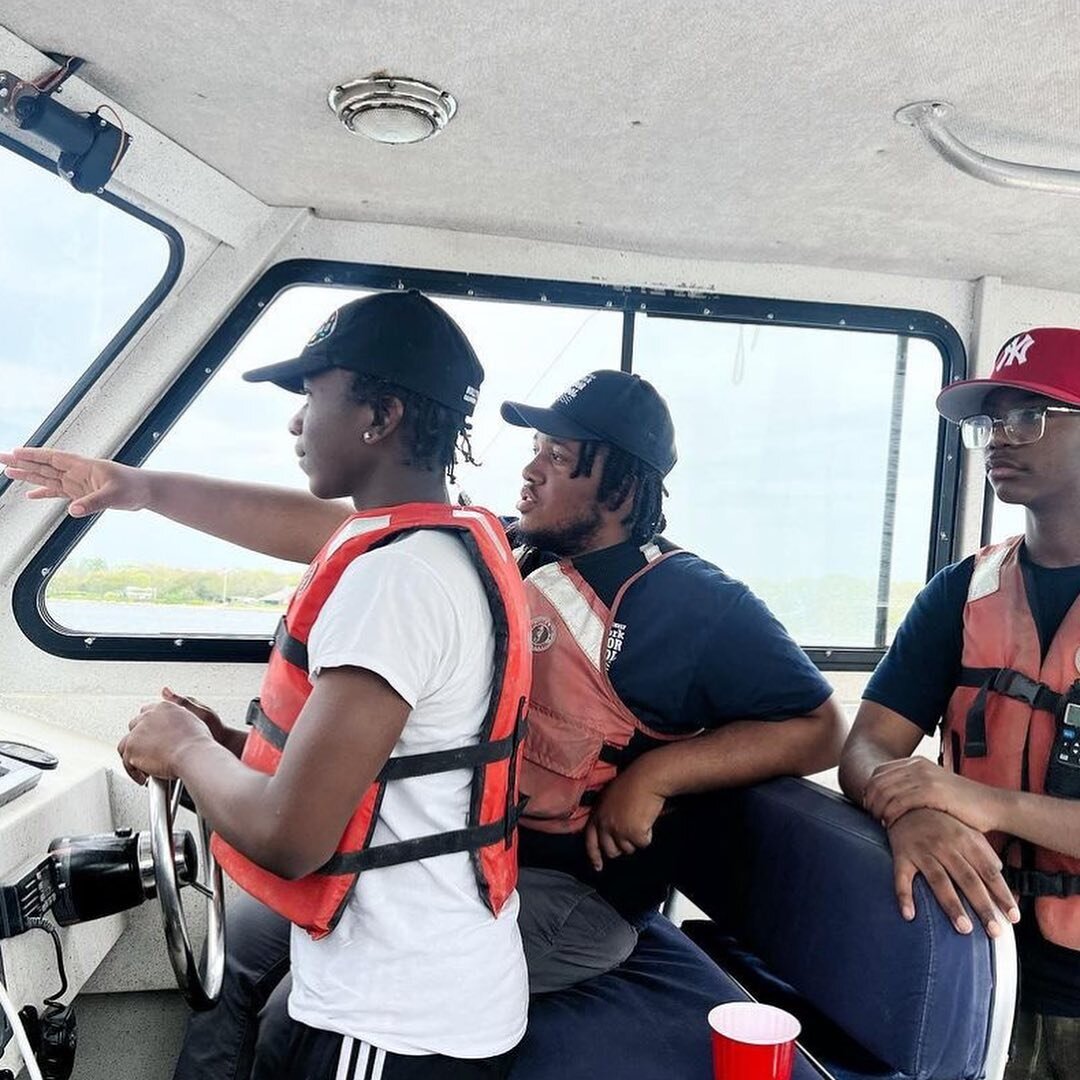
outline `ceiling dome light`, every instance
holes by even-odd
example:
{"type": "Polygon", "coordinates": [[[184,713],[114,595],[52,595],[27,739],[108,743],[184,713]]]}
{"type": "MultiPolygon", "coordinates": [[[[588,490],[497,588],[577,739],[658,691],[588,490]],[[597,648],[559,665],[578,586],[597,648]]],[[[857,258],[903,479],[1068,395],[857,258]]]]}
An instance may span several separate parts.
{"type": "Polygon", "coordinates": [[[328,97],[328,105],[349,131],[385,144],[402,144],[419,142],[440,132],[455,114],[458,105],[453,96],[435,86],[419,80],[376,74],[332,87],[328,97]]]}

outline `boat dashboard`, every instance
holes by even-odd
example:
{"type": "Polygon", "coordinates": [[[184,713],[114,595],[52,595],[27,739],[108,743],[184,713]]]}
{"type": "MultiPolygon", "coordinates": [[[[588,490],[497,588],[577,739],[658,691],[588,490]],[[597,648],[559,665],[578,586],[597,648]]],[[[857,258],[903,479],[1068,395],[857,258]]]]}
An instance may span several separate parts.
{"type": "MultiPolygon", "coordinates": [[[[97,990],[180,988],[194,1008],[213,1005],[224,957],[222,881],[210,858],[205,827],[186,805],[181,790],[154,780],[144,792],[119,772],[115,750],[92,738],[0,709],[0,741],[12,740],[11,750],[31,759],[40,750],[39,766],[0,754],[0,909],[0,977],[15,1008],[44,1001],[43,1015],[50,1015],[51,1000],[97,990]],[[123,949],[112,966],[106,962],[115,945],[131,933],[154,935],[157,947],[138,948],[138,973],[123,971],[123,949]],[[190,928],[179,892],[188,885],[207,895],[209,917],[201,904],[192,904],[190,928]],[[204,965],[198,964],[195,941],[208,940],[204,965]],[[167,949],[161,947],[163,925],[167,949]]],[[[18,1070],[19,1057],[9,1018],[0,1019],[0,1069],[18,1070]]],[[[41,1037],[41,1025],[32,1012],[23,1024],[31,1038],[41,1037]]]]}

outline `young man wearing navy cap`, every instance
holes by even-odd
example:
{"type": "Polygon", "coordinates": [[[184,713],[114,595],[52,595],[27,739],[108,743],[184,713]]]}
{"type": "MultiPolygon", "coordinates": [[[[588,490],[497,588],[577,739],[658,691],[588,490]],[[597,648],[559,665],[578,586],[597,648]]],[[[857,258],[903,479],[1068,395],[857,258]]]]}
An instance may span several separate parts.
{"type": "Polygon", "coordinates": [[[671,880],[677,817],[665,814],[679,795],[825,769],[835,764],[845,724],[828,684],[759,599],[724,571],[662,538],[664,478],[676,464],[674,429],[666,404],[651,384],[637,376],[607,369],[584,376],[547,408],[507,402],[501,409],[505,421],[535,430],[534,458],[525,466],[515,533],[532,618],[534,677],[521,786],[528,799],[521,822],[522,864],[560,869],[591,884],[630,920],[661,901],[671,880]]]}
{"type": "MultiPolygon", "coordinates": [[[[519,576],[498,520],[482,511],[449,507],[445,479],[467,447],[468,423],[484,373],[466,337],[444,311],[417,293],[384,293],[353,301],[331,315],[299,357],[246,375],[306,395],[289,428],[312,493],[320,499],[351,499],[356,512],[333,511],[315,544],[285,532],[277,543],[313,559],[287,610],[267,670],[249,734],[225,727],[211,711],[172,694],[136,715],[119,747],[126,769],[141,782],[148,775],[181,780],[212,827],[217,857],[242,887],[291,923],[292,980],[285,1061],[255,1075],[330,1080],[481,1080],[506,1076],[526,1023],[527,977],[517,922],[514,766],[530,666],[528,626],[519,576]]],[[[224,482],[169,476],[45,454],[4,456],[13,477],[39,479],[43,495],[68,495],[75,516],[108,506],[148,507],[221,536],[252,538],[278,529],[260,491],[224,482]]],[[[243,1017],[214,1011],[203,1022],[242,1043],[248,1038],[243,1017]]],[[[225,1076],[220,1056],[187,1063],[195,1076],[225,1076]]],[[[288,952],[280,937],[266,963],[283,972],[288,952]]]]}
{"type": "Polygon", "coordinates": [[[1020,971],[1020,1006],[1006,1078],[1010,1080],[1063,1080],[1080,1074],[1080,698],[1080,329],[1036,328],[1013,336],[1000,350],[990,377],[951,384],[941,392],[936,406],[944,417],[959,424],[966,448],[983,452],[986,474],[999,500],[1026,508],[1025,533],[988,547],[938,573],[920,593],[870,682],[843,754],[840,777],[845,791],[887,827],[895,863],[897,896],[904,918],[915,918],[912,879],[921,872],[960,933],[972,928],[959,896],[964,896],[992,935],[1001,932],[995,906],[1016,926],[1020,971]],[[935,734],[941,724],[941,765],[912,754],[923,736],[935,734]]]}

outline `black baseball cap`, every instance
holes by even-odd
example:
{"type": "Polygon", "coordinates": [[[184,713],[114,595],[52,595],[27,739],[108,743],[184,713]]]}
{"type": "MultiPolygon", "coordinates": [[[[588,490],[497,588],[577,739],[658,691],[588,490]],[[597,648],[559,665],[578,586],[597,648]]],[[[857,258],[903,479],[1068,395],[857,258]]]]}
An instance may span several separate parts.
{"type": "Polygon", "coordinates": [[[464,415],[472,415],[485,372],[464,332],[443,309],[415,290],[371,294],[341,306],[317,329],[298,357],[248,371],[242,376],[249,382],[268,381],[291,392],[303,393],[303,378],[334,368],[373,375],[417,393],[464,415]]]}
{"type": "Polygon", "coordinates": [[[666,477],[677,461],[673,423],[665,401],[651,384],[637,375],[608,369],[593,372],[576,381],[548,409],[512,402],[504,402],[500,411],[504,421],[516,426],[531,428],[548,436],[584,441],[600,441],[614,446],[640,459],[666,477]]]}

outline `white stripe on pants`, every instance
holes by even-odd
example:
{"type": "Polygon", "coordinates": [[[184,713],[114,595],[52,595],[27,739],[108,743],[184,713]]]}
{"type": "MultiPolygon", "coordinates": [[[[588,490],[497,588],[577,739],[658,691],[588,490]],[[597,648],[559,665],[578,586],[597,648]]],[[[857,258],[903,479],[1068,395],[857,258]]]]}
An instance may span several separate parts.
{"type": "Polygon", "coordinates": [[[335,1080],[382,1080],[387,1051],[352,1037],[343,1036],[335,1080]]]}

